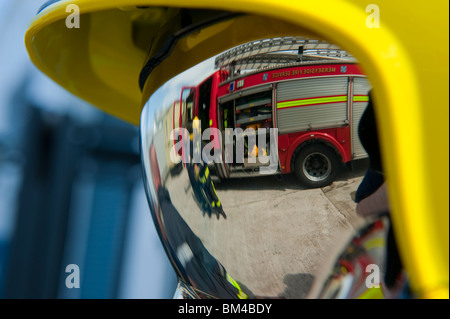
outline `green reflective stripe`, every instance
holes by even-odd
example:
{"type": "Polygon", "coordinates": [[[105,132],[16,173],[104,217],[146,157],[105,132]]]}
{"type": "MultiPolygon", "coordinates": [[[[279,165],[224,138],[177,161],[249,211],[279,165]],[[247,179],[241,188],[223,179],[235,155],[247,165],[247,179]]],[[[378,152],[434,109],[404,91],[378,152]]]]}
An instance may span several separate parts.
{"type": "Polygon", "coordinates": [[[241,289],[238,283],[227,273],[226,276],[227,274],[227,279],[233,286],[239,290],[241,290],[241,289]]]}
{"type": "Polygon", "coordinates": [[[369,100],[369,96],[354,96],[353,98],[353,102],[368,102],[369,100]]]}
{"type": "Polygon", "coordinates": [[[329,103],[340,102],[346,102],[347,100],[347,95],[341,95],[343,96],[324,97],[307,99],[293,100],[295,101],[278,102],[277,104],[277,108],[279,109],[283,108],[301,106],[319,104],[329,103]]]}
{"type": "Polygon", "coordinates": [[[238,289],[239,292],[238,295],[237,295],[239,299],[245,299],[249,298],[247,296],[242,290],[237,282],[227,273],[226,275],[227,279],[234,287],[238,289]]]}

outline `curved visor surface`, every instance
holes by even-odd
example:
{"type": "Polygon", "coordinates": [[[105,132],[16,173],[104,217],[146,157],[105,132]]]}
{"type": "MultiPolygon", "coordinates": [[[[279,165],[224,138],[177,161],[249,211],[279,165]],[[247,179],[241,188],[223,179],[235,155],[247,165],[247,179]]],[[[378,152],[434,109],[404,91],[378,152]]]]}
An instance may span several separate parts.
{"type": "Polygon", "coordinates": [[[141,146],[146,188],[154,220],[164,246],[180,278],[200,295],[224,298],[268,297],[273,298],[306,298],[314,282],[320,276],[323,265],[327,265],[336,252],[362,222],[355,212],[353,196],[365,173],[367,155],[357,139],[357,123],[367,104],[370,84],[351,55],[334,46],[309,39],[289,36],[285,38],[263,39],[246,44],[247,48],[238,47],[211,58],[172,79],[157,90],[146,103],[141,118],[141,146]],[[264,45],[279,48],[264,55],[253,53],[264,45]],[[355,168],[351,171],[342,164],[352,160],[355,168]]]}

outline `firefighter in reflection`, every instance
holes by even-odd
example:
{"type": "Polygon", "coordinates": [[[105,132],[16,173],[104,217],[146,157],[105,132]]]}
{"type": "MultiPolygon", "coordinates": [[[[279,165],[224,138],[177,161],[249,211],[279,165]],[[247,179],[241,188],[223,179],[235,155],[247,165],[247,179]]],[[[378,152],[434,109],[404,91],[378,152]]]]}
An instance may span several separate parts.
{"type": "Polygon", "coordinates": [[[197,289],[196,293],[201,294],[203,298],[243,299],[247,299],[247,295],[241,288],[237,281],[232,278],[221,263],[206,249],[199,237],[194,233],[173,204],[168,191],[162,183],[155,148],[152,144],[149,150],[152,176],[158,203],[153,202],[154,213],[161,232],[161,239],[166,242],[169,251],[168,252],[171,257],[177,257],[173,261],[183,280],[193,287],[197,289]]]}
{"type": "Polygon", "coordinates": [[[215,189],[208,166],[202,159],[202,145],[201,138],[194,139],[194,135],[201,137],[201,131],[199,117],[195,117],[192,124],[193,133],[190,134],[190,150],[188,153],[190,157],[186,162],[189,177],[195,197],[199,203],[204,214],[208,214],[209,218],[214,213],[219,220],[221,214],[225,218],[227,217],[223,209],[215,189]]]}

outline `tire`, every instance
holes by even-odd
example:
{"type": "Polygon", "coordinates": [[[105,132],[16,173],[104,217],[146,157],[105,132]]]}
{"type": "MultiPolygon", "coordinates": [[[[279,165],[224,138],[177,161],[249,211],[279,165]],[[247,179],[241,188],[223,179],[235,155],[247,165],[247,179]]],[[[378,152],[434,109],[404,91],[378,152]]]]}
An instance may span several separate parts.
{"type": "Polygon", "coordinates": [[[332,183],[335,179],[337,171],[337,157],[334,150],[322,144],[312,144],[304,147],[296,158],[294,165],[294,171],[297,177],[302,184],[309,188],[318,188],[326,186],[332,183]]]}

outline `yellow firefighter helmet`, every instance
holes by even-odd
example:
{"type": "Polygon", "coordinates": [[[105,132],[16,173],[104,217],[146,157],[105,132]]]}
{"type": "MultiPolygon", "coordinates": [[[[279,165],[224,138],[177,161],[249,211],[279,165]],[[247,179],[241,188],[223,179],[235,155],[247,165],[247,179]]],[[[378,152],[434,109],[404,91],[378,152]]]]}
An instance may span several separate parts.
{"type": "Polygon", "coordinates": [[[327,39],[351,52],[356,57],[375,90],[376,112],[380,125],[382,147],[384,167],[390,181],[389,194],[392,199],[392,218],[401,255],[411,279],[412,290],[420,297],[448,297],[449,254],[449,152],[448,39],[449,3],[445,1],[429,4],[417,1],[400,1],[368,5],[368,1],[358,0],[287,1],[267,0],[256,2],[252,0],[168,0],[164,1],[146,0],[54,0],[47,3],[32,22],[25,36],[25,43],[32,61],[41,71],[72,93],[111,114],[135,124],[139,124],[141,110],[154,92],[170,79],[200,62],[237,45],[258,39],[301,34],[310,38],[327,39]]]}

